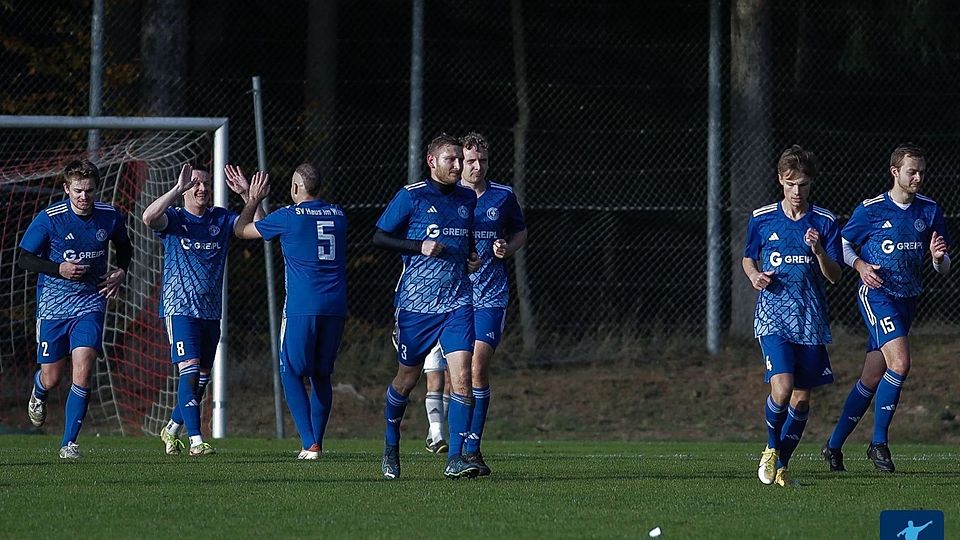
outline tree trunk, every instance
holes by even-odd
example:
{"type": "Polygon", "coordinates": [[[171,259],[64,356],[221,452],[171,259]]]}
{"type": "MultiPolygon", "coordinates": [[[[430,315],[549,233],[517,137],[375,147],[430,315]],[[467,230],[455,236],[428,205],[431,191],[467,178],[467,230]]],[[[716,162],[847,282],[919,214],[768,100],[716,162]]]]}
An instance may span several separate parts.
{"type": "MultiPolygon", "coordinates": [[[[527,87],[526,60],[524,41],[522,15],[522,0],[511,0],[511,14],[513,37],[513,47],[518,117],[514,132],[514,166],[513,189],[521,205],[525,202],[525,160],[526,140],[530,117],[527,87]]],[[[531,354],[536,350],[536,326],[530,293],[525,248],[514,255],[515,269],[524,353],[531,354]]]]}
{"type": "Polygon", "coordinates": [[[741,264],[746,227],[753,209],[773,201],[775,191],[771,118],[772,112],[771,85],[770,9],[768,0],[735,0],[731,17],[731,74],[730,78],[731,120],[730,204],[731,214],[731,336],[752,337],[753,319],[756,293],[744,276],[741,264]]]}
{"type": "Polygon", "coordinates": [[[142,10],[141,35],[141,53],[143,65],[142,84],[142,101],[143,109],[148,115],[163,116],[179,116],[185,114],[185,96],[186,88],[183,83],[187,74],[187,55],[190,38],[189,17],[189,4],[187,0],[144,0],[142,10]]]}

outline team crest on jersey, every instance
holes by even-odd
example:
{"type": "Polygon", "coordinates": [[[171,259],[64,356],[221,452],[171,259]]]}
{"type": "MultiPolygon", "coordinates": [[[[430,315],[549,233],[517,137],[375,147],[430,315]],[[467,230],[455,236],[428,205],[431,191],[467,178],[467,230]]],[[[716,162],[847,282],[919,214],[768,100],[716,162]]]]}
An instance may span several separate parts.
{"type": "Polygon", "coordinates": [[[466,206],[461,205],[458,209],[458,213],[461,218],[465,219],[469,217],[469,211],[466,206]]]}
{"type": "Polygon", "coordinates": [[[213,236],[217,236],[220,232],[220,228],[216,225],[210,225],[209,229],[208,230],[210,235],[213,236]]]}
{"type": "Polygon", "coordinates": [[[491,221],[496,221],[498,217],[499,213],[497,209],[498,208],[492,207],[486,211],[486,217],[491,221]]]}
{"type": "Polygon", "coordinates": [[[103,229],[98,229],[96,233],[96,239],[101,242],[106,240],[107,236],[107,232],[103,229]]]}
{"type": "Polygon", "coordinates": [[[922,232],[926,229],[926,224],[921,219],[917,219],[914,224],[915,228],[918,232],[922,232]]]}

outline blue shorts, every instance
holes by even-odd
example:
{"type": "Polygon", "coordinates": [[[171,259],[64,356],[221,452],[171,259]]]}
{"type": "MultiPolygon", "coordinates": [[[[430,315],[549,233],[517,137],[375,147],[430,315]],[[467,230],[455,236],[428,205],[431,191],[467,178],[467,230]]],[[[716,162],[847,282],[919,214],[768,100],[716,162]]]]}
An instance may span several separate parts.
{"type": "Polygon", "coordinates": [[[475,336],[477,341],[482,341],[490,345],[495,350],[501,340],[505,322],[506,308],[481,308],[474,310],[474,318],[475,336]]]}
{"type": "Polygon", "coordinates": [[[879,350],[884,344],[897,338],[907,336],[916,313],[917,301],[916,297],[902,298],[891,297],[883,293],[861,284],[858,290],[858,305],[869,334],[867,352],[879,350]]]}
{"type": "Polygon", "coordinates": [[[345,317],[319,315],[303,315],[283,318],[281,327],[279,354],[281,372],[289,372],[301,377],[318,376],[330,376],[333,372],[335,362],[340,346],[345,324],[345,317]]]}
{"type": "Polygon", "coordinates": [[[423,363],[430,350],[439,342],[443,355],[458,351],[468,351],[472,353],[475,339],[473,306],[466,305],[444,314],[417,313],[398,309],[396,313],[396,322],[393,336],[394,344],[397,350],[397,362],[407,366],[417,366],[423,363]]]}
{"type": "Polygon", "coordinates": [[[758,338],[764,359],[766,369],[764,380],[768,384],[774,375],[789,373],[794,375],[794,388],[809,389],[833,383],[834,379],[827,351],[825,345],[804,345],[792,343],[777,335],[769,335],[758,338]]]}
{"type": "Polygon", "coordinates": [[[220,336],[220,320],[203,319],[180,315],[170,315],[165,318],[169,340],[171,345],[170,356],[172,363],[178,363],[198,358],[200,368],[210,370],[213,365],[220,336]]]}
{"type": "Polygon", "coordinates": [[[51,320],[37,320],[37,362],[42,364],[55,362],[68,355],[75,349],[83,347],[94,348],[99,354],[103,354],[102,341],[105,312],[91,312],[75,318],[51,320]]]}

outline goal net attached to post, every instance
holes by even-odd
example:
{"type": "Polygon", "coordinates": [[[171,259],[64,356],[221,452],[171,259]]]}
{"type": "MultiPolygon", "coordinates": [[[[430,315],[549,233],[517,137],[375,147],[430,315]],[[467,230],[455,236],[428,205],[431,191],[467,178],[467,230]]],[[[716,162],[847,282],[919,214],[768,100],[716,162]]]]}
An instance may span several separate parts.
{"type": "MultiPolygon", "coordinates": [[[[161,292],[163,255],[159,239],[140,219],[144,208],[173,185],[183,164],[212,164],[215,205],[226,206],[227,192],[223,171],[228,151],[228,120],[224,118],[42,117],[0,116],[0,195],[6,202],[0,221],[0,424],[18,424],[26,414],[26,403],[36,365],[36,338],[35,331],[36,277],[20,269],[16,263],[19,243],[28,225],[41,210],[66,197],[61,185],[63,166],[73,159],[90,158],[101,170],[98,200],[114,205],[126,216],[129,235],[135,250],[127,281],[118,298],[108,303],[103,341],[104,353],[96,365],[89,420],[123,433],[138,431],[156,435],[176,404],[177,375],[169,360],[169,341],[158,311],[161,292]],[[99,148],[87,149],[87,133],[91,128],[100,130],[99,148]]],[[[212,404],[212,436],[225,437],[227,305],[225,272],[221,342],[218,346],[211,388],[205,401],[212,404]]]]}

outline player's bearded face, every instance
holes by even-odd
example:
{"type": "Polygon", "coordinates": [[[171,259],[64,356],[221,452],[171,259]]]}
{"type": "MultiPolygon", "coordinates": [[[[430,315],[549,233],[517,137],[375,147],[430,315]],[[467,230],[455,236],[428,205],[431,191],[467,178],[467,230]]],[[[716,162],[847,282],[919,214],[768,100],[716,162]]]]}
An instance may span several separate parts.
{"type": "Polygon", "coordinates": [[[429,163],[434,179],[441,183],[448,184],[455,183],[460,180],[461,174],[461,166],[463,159],[463,153],[461,147],[457,146],[444,146],[441,150],[438,156],[432,156],[429,163]]]}
{"type": "Polygon", "coordinates": [[[81,178],[65,184],[64,188],[75,211],[81,215],[85,215],[91,212],[94,205],[96,184],[92,179],[81,178]]]}
{"type": "Polygon", "coordinates": [[[916,194],[922,186],[925,174],[925,160],[922,158],[917,158],[908,155],[903,159],[899,168],[892,169],[894,176],[896,185],[904,192],[912,194],[916,194]]]}
{"type": "Polygon", "coordinates": [[[465,149],[463,151],[463,166],[462,179],[466,182],[472,184],[483,183],[488,167],[488,162],[487,151],[482,149],[465,149]]]}

